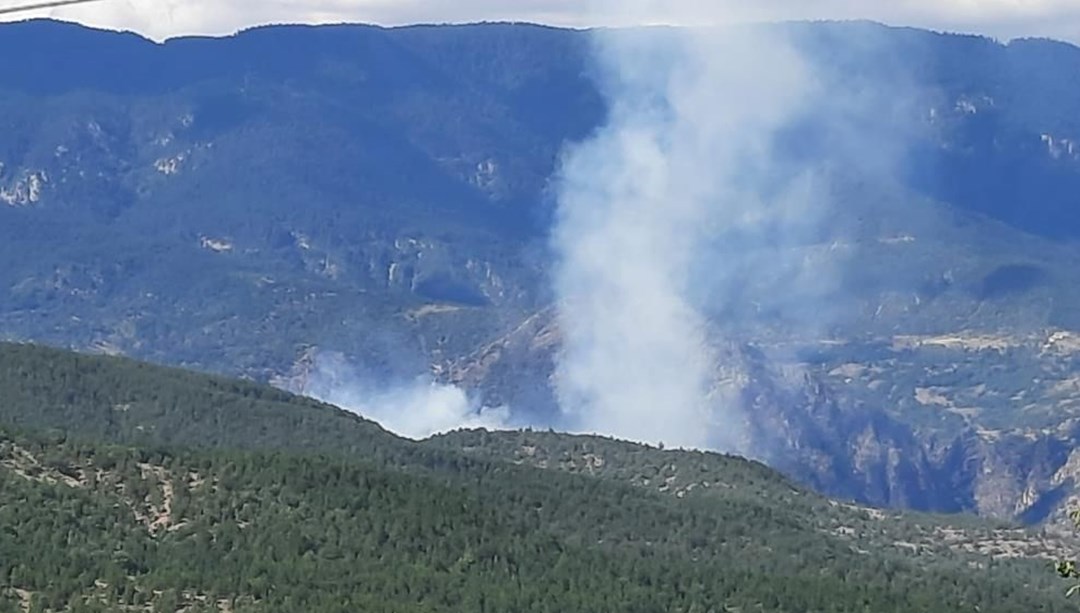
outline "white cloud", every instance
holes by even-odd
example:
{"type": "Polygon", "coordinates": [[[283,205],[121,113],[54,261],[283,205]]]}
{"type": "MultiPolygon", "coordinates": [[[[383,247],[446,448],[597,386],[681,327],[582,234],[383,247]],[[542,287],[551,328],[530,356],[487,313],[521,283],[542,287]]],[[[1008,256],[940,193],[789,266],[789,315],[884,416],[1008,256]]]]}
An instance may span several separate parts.
{"type": "MultiPolygon", "coordinates": [[[[675,0],[665,3],[647,3],[655,7],[628,11],[628,3],[613,0],[597,3],[570,0],[135,0],[104,0],[92,4],[39,11],[7,19],[48,16],[116,29],[131,29],[156,39],[185,34],[226,34],[245,27],[264,23],[293,22],[303,23],[364,22],[392,25],[423,22],[457,22],[517,20],[568,26],[669,22],[700,23],[702,14],[728,22],[798,19],[872,19],[894,24],[983,33],[1007,39],[1022,36],[1048,36],[1080,41],[1080,3],[1076,0],[826,0],[675,0]]],[[[17,0],[0,0],[0,6],[15,6],[17,0]]]]}

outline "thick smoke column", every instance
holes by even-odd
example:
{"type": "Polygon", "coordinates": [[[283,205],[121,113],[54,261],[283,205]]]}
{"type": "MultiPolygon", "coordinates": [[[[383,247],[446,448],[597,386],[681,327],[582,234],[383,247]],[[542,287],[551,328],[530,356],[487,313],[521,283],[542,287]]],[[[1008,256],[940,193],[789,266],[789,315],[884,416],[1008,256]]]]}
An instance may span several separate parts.
{"type": "MultiPolygon", "coordinates": [[[[745,419],[736,402],[726,402],[715,393],[717,359],[711,350],[706,321],[694,290],[696,274],[731,274],[702,268],[700,259],[709,241],[721,235],[764,234],[792,207],[805,205],[806,193],[789,194],[768,184],[773,173],[775,137],[794,120],[816,92],[812,71],[785,40],[779,28],[647,29],[597,33],[596,56],[611,110],[606,125],[588,141],[573,148],[566,156],[559,183],[559,212],[553,242],[560,256],[555,277],[565,346],[558,372],[560,404],[575,429],[679,446],[733,450],[743,448],[745,419]]],[[[721,270],[729,263],[713,262],[721,270]]]]}

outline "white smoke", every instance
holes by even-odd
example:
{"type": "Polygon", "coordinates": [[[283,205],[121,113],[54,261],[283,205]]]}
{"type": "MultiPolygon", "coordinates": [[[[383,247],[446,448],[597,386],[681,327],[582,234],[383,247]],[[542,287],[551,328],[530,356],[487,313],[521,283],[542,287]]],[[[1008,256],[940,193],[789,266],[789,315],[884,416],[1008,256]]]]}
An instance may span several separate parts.
{"type": "Polygon", "coordinates": [[[318,357],[313,370],[301,391],[309,396],[345,409],[376,422],[397,435],[416,440],[459,429],[485,428],[491,430],[506,429],[510,421],[509,410],[504,407],[494,408],[484,407],[459,388],[434,382],[430,377],[419,377],[412,381],[376,383],[377,378],[350,365],[343,356],[336,354],[323,354],[318,357]]]}
{"type": "Polygon", "coordinates": [[[775,28],[602,31],[597,34],[597,57],[611,109],[607,123],[592,139],[568,151],[559,182],[559,213],[552,241],[560,257],[555,277],[565,344],[558,374],[560,405],[577,429],[641,441],[700,448],[738,450],[746,448],[746,418],[736,401],[726,401],[715,393],[718,363],[694,285],[696,274],[714,275],[729,289],[737,278],[753,283],[755,273],[772,275],[768,281],[777,289],[786,277],[796,281],[807,272],[802,262],[766,261],[746,270],[753,258],[790,258],[774,248],[763,255],[731,252],[732,261],[714,260],[702,271],[703,254],[710,242],[724,235],[758,249],[770,244],[771,233],[783,233],[790,219],[810,220],[816,194],[812,172],[773,186],[774,138],[812,104],[818,89],[813,70],[775,28]]]}

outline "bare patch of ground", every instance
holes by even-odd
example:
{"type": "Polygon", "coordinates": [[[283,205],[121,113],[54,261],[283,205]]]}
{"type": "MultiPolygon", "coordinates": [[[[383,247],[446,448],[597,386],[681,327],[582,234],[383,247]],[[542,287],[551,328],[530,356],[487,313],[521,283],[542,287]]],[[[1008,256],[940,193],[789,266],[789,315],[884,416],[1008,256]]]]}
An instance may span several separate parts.
{"type": "Polygon", "coordinates": [[[429,304],[406,312],[402,315],[407,319],[415,321],[428,316],[442,314],[458,312],[464,310],[464,307],[455,305],[439,304],[429,304]]]}
{"type": "Polygon", "coordinates": [[[969,351],[1004,351],[1008,349],[1025,345],[1028,340],[1020,337],[1007,335],[998,335],[970,332],[959,332],[954,334],[934,336],[915,336],[909,335],[897,336],[893,338],[893,350],[915,349],[927,346],[932,346],[969,351]]]}

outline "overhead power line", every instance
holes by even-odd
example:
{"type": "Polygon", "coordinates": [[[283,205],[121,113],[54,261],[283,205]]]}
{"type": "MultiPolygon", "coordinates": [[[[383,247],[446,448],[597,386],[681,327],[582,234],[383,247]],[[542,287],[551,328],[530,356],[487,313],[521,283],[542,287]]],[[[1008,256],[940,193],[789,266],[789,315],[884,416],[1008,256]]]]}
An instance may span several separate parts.
{"type": "Polygon", "coordinates": [[[0,15],[50,8],[101,1],[102,0],[52,0],[54,1],[40,2],[31,4],[27,4],[10,7],[0,7],[0,15]]]}

